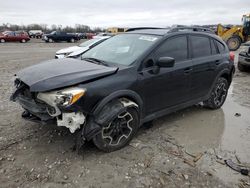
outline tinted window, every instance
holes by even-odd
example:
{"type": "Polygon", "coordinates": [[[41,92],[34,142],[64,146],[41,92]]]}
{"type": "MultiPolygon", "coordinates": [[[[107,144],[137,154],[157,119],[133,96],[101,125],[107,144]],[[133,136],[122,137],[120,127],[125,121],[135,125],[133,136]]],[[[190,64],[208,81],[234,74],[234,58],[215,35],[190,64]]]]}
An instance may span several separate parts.
{"type": "Polygon", "coordinates": [[[190,36],[190,38],[192,45],[193,57],[196,58],[200,57],[209,56],[211,54],[210,43],[209,38],[200,36],[190,36]]]}
{"type": "Polygon", "coordinates": [[[187,37],[185,36],[179,36],[181,37],[177,37],[169,39],[162,45],[160,47],[156,52],[156,56],[159,57],[170,57],[174,58],[176,62],[185,60],[188,58],[187,41],[187,37]]]}
{"type": "Polygon", "coordinates": [[[223,44],[216,40],[216,43],[218,47],[220,53],[224,52],[225,50],[225,46],[223,44]]]}
{"type": "Polygon", "coordinates": [[[215,45],[215,41],[211,39],[210,42],[211,42],[211,46],[212,54],[218,54],[218,52],[215,45]]]}

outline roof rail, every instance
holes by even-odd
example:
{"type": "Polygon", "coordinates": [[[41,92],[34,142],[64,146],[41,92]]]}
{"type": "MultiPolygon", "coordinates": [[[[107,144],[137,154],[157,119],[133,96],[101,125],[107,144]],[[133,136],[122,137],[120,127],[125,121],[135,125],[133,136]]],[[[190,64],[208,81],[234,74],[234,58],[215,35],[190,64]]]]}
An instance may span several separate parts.
{"type": "Polygon", "coordinates": [[[215,34],[215,30],[214,32],[213,30],[209,28],[199,27],[193,27],[186,26],[182,27],[177,27],[171,28],[169,32],[174,32],[185,31],[189,31],[204,32],[214,34],[215,34]]]}
{"type": "Polygon", "coordinates": [[[151,27],[137,27],[133,28],[130,28],[125,31],[127,32],[139,30],[150,29],[165,29],[165,28],[151,27]]]}

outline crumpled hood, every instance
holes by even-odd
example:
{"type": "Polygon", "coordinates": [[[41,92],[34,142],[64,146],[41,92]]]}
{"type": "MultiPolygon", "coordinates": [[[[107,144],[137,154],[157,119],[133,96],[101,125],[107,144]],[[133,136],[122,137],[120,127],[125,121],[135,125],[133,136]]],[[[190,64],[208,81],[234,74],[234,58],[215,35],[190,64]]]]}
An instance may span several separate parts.
{"type": "Polygon", "coordinates": [[[55,53],[57,54],[61,54],[70,53],[78,50],[82,48],[78,46],[73,46],[71,47],[65,48],[60,50],[55,53]]]}
{"type": "Polygon", "coordinates": [[[22,70],[16,74],[18,78],[30,87],[30,92],[42,92],[64,87],[71,86],[79,83],[86,82],[90,80],[99,78],[101,77],[110,75],[115,73],[119,69],[116,67],[109,67],[92,63],[86,61],[67,58],[63,59],[59,59],[46,61],[39,64],[28,67],[22,70]]]}

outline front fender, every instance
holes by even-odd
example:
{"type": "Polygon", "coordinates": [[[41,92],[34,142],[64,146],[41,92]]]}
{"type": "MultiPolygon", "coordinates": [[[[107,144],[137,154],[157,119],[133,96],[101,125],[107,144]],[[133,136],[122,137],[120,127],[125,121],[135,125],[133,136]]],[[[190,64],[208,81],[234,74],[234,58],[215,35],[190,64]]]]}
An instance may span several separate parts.
{"type": "Polygon", "coordinates": [[[113,120],[118,115],[123,112],[125,112],[126,108],[131,107],[133,107],[137,109],[139,117],[140,117],[143,109],[143,104],[142,100],[139,95],[135,92],[130,90],[121,90],[113,93],[104,98],[101,102],[98,103],[91,114],[89,115],[87,124],[83,127],[82,131],[82,135],[88,140],[90,140],[101,131],[101,127],[107,123],[113,120]],[[126,100],[128,101],[123,101],[126,100]]]}
{"type": "Polygon", "coordinates": [[[93,109],[92,114],[95,116],[101,111],[104,106],[113,100],[121,98],[126,98],[131,100],[137,104],[138,106],[139,114],[142,115],[143,113],[143,102],[140,96],[135,92],[131,90],[120,90],[111,94],[106,97],[94,107],[94,111],[93,109]]]}

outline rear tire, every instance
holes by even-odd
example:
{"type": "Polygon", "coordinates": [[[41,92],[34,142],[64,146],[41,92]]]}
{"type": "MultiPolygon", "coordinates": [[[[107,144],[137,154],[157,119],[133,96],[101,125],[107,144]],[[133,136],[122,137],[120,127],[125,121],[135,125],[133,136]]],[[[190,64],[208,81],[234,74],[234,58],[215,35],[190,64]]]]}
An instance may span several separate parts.
{"type": "Polygon", "coordinates": [[[239,70],[239,71],[244,72],[246,71],[246,66],[242,65],[239,61],[238,63],[238,66],[237,66],[239,70]]]}
{"type": "Polygon", "coordinates": [[[72,43],[76,42],[75,41],[75,39],[73,38],[69,41],[72,43]]]}
{"type": "Polygon", "coordinates": [[[204,106],[210,109],[219,109],[224,103],[226,99],[228,92],[229,84],[227,80],[225,78],[221,77],[219,77],[210,95],[209,99],[203,102],[204,106]]]}
{"type": "Polygon", "coordinates": [[[27,40],[23,39],[19,42],[24,43],[26,43],[26,41],[27,40]]]}
{"type": "Polygon", "coordinates": [[[233,36],[229,38],[226,42],[228,47],[230,51],[235,51],[240,48],[241,44],[241,40],[240,37],[237,36],[233,36]]]}
{"type": "Polygon", "coordinates": [[[5,43],[6,42],[5,39],[1,39],[0,41],[1,43],[5,43]]]}
{"type": "Polygon", "coordinates": [[[124,112],[120,114],[113,120],[105,125],[103,125],[101,132],[93,138],[93,142],[96,146],[96,147],[105,152],[110,152],[118,150],[122,148],[128,144],[136,134],[139,128],[139,118],[137,110],[133,108],[126,108],[128,109],[124,112]]]}

